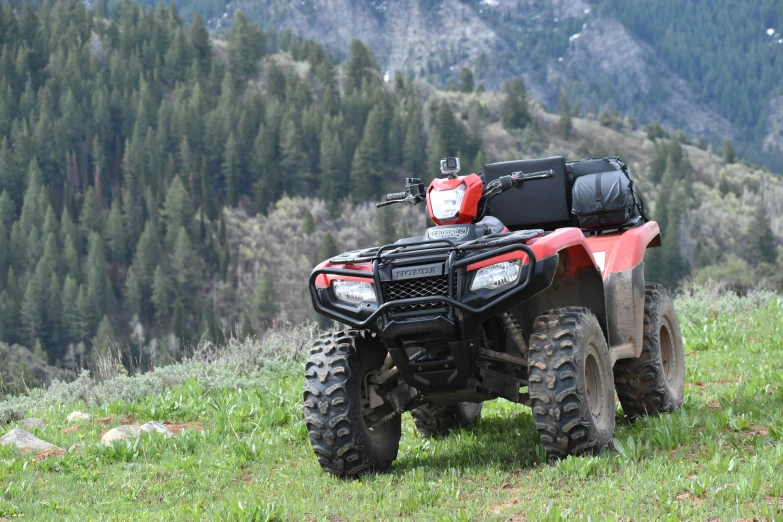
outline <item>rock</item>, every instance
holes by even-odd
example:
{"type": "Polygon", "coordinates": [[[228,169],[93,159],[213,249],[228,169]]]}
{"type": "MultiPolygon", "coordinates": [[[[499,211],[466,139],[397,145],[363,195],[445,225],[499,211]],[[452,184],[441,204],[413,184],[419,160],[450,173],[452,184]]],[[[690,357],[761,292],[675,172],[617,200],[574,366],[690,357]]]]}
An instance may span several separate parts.
{"type": "Polygon", "coordinates": [[[162,424],[156,421],[151,421],[141,426],[141,431],[150,433],[155,432],[163,435],[167,438],[173,437],[174,433],[162,424]]]}
{"type": "Polygon", "coordinates": [[[141,426],[135,425],[122,425],[107,432],[101,439],[101,443],[107,446],[111,445],[115,441],[120,440],[124,440],[128,438],[138,438],[143,432],[148,433],[159,433],[167,438],[175,436],[170,430],[160,423],[155,421],[151,421],[141,426]]]}
{"type": "Polygon", "coordinates": [[[43,428],[47,425],[43,420],[36,418],[26,418],[19,421],[19,426],[27,430],[38,428],[43,428]]]}
{"type": "Polygon", "coordinates": [[[86,446],[83,444],[74,444],[68,449],[68,453],[78,453],[82,452],[86,450],[86,446]]]}
{"type": "Polygon", "coordinates": [[[140,436],[141,432],[141,427],[137,425],[124,425],[113,429],[104,434],[101,439],[101,443],[106,446],[110,446],[113,442],[130,438],[136,438],[140,436]]]}
{"type": "Polygon", "coordinates": [[[67,420],[68,422],[73,423],[83,421],[90,421],[92,417],[88,414],[80,411],[74,411],[68,415],[67,420]]]}
{"type": "Polygon", "coordinates": [[[13,445],[24,451],[31,451],[40,452],[48,450],[62,449],[54,445],[44,441],[32,434],[20,428],[14,428],[0,438],[0,445],[13,445]]]}

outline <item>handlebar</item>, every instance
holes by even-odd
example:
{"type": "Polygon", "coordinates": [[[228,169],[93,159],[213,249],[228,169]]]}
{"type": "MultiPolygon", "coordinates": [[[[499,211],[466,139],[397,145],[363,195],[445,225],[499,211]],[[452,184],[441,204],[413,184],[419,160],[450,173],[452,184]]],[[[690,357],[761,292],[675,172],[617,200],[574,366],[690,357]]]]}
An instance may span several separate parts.
{"type": "Polygon", "coordinates": [[[386,195],[384,202],[378,203],[376,204],[376,208],[378,208],[397,203],[401,203],[403,202],[415,205],[424,200],[426,196],[424,186],[419,178],[406,178],[406,189],[404,192],[390,193],[386,195]]]}
{"type": "MultiPolygon", "coordinates": [[[[512,180],[518,183],[523,183],[526,181],[533,181],[537,180],[550,179],[554,177],[554,170],[550,169],[550,170],[531,173],[529,174],[525,174],[522,172],[513,172],[511,175],[512,180]]],[[[516,183],[514,186],[518,186],[516,183]]]]}

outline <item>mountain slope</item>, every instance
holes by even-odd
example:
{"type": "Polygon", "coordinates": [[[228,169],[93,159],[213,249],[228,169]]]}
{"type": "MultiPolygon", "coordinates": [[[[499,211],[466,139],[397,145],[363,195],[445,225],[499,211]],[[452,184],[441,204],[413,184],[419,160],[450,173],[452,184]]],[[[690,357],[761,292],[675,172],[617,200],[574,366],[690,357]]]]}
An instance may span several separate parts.
{"type": "Polygon", "coordinates": [[[288,3],[280,0],[233,0],[223,7],[223,0],[179,0],[176,4],[188,14],[195,9],[206,14],[212,28],[221,30],[239,9],[264,28],[285,28],[321,42],[341,53],[353,37],[363,40],[375,51],[383,71],[406,71],[441,86],[456,82],[462,67],[468,67],[487,88],[497,90],[505,79],[523,76],[536,100],[553,110],[563,88],[584,112],[596,112],[610,106],[643,122],[655,119],[717,145],[728,139],[736,140],[742,155],[783,172],[782,105],[779,88],[783,66],[783,45],[777,27],[783,20],[783,9],[773,2],[751,3],[738,8],[728,1],[704,6],[682,0],[668,0],[660,6],[650,0],[632,4],[615,0],[402,0],[394,2],[375,0],[308,0],[288,3]]]}

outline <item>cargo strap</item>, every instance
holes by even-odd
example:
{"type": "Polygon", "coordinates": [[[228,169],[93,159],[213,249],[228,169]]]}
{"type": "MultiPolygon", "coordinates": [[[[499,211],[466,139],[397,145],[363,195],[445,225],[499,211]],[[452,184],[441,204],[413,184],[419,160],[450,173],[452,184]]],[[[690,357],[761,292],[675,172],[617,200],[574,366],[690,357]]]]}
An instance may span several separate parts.
{"type": "Polygon", "coordinates": [[[601,213],[603,210],[602,194],[601,183],[602,173],[598,173],[595,177],[595,196],[596,210],[601,213]]]}

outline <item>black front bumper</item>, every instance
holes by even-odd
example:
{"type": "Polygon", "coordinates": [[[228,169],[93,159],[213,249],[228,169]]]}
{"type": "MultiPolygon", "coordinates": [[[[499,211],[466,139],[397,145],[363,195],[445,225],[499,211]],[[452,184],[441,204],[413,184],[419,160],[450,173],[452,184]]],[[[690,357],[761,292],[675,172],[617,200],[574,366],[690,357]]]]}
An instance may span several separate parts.
{"type": "Polygon", "coordinates": [[[321,314],[357,329],[370,329],[376,332],[390,353],[401,375],[407,383],[422,391],[437,391],[463,388],[475,373],[482,325],[488,318],[501,314],[531,298],[551,285],[558,263],[558,255],[536,260],[533,250],[521,242],[495,247],[482,242],[459,246],[449,241],[434,240],[381,247],[374,256],[363,261],[372,261],[373,272],[341,268],[318,268],[310,277],[310,291],[315,310],[321,314]],[[384,301],[382,285],[390,280],[391,268],[414,266],[439,262],[444,263],[444,273],[448,280],[448,294],[384,301]],[[518,284],[507,289],[469,291],[473,273],[467,271],[467,266],[514,252],[524,252],[529,258],[528,264],[522,266],[518,284]],[[351,306],[339,301],[330,287],[317,287],[315,283],[319,275],[328,275],[367,278],[373,279],[378,304],[365,303],[361,306],[351,306]],[[412,346],[437,346],[444,356],[431,361],[410,361],[408,348],[412,346]],[[413,305],[429,307],[420,310],[397,313],[399,309],[413,305]]]}

